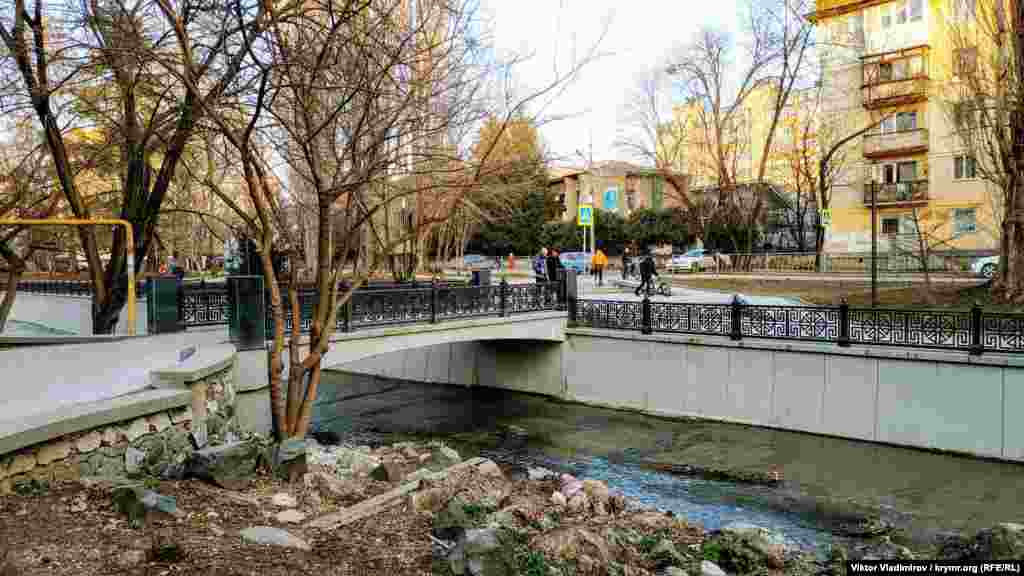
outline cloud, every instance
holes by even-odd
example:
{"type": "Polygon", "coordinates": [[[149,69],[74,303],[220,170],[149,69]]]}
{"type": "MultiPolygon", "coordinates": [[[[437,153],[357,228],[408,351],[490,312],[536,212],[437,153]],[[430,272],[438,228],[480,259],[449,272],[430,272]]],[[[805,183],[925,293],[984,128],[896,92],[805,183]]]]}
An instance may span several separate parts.
{"type": "Polygon", "coordinates": [[[523,90],[537,89],[554,78],[556,69],[564,73],[573,61],[605,35],[598,50],[606,55],[587,65],[572,84],[544,110],[544,117],[566,117],[542,126],[542,134],[553,154],[568,162],[581,163],[577,150],[597,161],[611,159],[629,159],[628,155],[614,146],[623,109],[636,83],[637,76],[649,68],[665,61],[673,48],[686,41],[701,25],[720,25],[735,30],[737,7],[735,0],[540,0],[480,0],[483,13],[491,18],[495,44],[499,54],[532,54],[531,58],[516,67],[516,78],[523,90]]]}

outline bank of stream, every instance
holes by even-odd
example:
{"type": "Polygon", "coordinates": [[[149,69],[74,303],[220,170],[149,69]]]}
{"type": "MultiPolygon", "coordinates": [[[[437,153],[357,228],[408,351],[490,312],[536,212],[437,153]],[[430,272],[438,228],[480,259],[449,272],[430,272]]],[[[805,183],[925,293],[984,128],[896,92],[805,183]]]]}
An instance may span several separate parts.
{"type": "Polygon", "coordinates": [[[1016,521],[1024,517],[1024,466],[862,442],[693,419],[675,420],[563,402],[534,395],[489,389],[424,384],[325,370],[323,384],[346,387],[358,378],[360,393],[331,406],[316,426],[336,432],[349,442],[375,444],[422,436],[440,437],[466,455],[484,455],[522,472],[535,465],[603,481],[631,498],[692,520],[711,530],[736,522],[760,525],[781,534],[793,545],[824,554],[833,541],[843,541],[866,525],[891,524],[905,545],[925,551],[940,533],[972,532],[998,523],[1016,521]],[[783,480],[774,486],[669,474],[647,468],[645,460],[760,475],[776,471],[783,480]]]}

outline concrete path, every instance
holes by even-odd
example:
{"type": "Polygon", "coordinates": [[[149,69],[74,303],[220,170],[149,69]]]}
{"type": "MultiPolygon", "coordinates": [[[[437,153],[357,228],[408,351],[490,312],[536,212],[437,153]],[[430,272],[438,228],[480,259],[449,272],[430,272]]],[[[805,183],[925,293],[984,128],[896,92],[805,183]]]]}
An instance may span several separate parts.
{"type": "MultiPolygon", "coordinates": [[[[619,275],[605,275],[604,286],[600,287],[596,285],[595,279],[588,276],[580,276],[578,288],[581,297],[590,300],[639,301],[643,298],[634,294],[634,288],[640,284],[637,280],[627,280],[623,281],[619,275]]],[[[673,286],[671,296],[665,296],[655,295],[651,296],[652,301],[667,301],[706,304],[728,304],[732,302],[734,293],[711,290],[702,290],[673,286]]],[[[793,298],[766,296],[757,296],[740,294],[741,298],[749,304],[766,305],[798,305],[802,303],[799,299],[793,298]]]]}
{"type": "MultiPolygon", "coordinates": [[[[871,283],[871,274],[847,273],[824,273],[820,274],[810,273],[729,273],[719,274],[707,272],[692,274],[672,274],[662,273],[663,276],[678,279],[690,278],[695,280],[706,279],[765,280],[788,281],[843,282],[858,282],[871,283]]],[[[890,283],[925,283],[924,274],[888,273],[879,269],[878,278],[879,282],[890,283]]],[[[941,284],[957,284],[972,285],[981,284],[987,281],[983,278],[971,276],[932,275],[931,282],[941,284]]]]}

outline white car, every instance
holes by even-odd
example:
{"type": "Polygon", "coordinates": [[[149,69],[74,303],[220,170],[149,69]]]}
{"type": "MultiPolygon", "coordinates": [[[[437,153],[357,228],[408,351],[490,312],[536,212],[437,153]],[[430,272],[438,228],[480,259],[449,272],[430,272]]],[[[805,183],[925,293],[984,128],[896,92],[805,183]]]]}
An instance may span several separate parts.
{"type": "MultiPolygon", "coordinates": [[[[689,272],[694,272],[707,269],[713,269],[718,266],[714,252],[703,248],[691,250],[683,254],[673,255],[668,267],[669,272],[676,272],[680,271],[689,272]]],[[[728,266],[729,263],[728,256],[718,254],[717,259],[721,261],[723,265],[728,266]]]]}
{"type": "Polygon", "coordinates": [[[976,274],[986,278],[992,278],[998,270],[1000,256],[998,255],[976,259],[971,265],[971,271],[976,274]]]}

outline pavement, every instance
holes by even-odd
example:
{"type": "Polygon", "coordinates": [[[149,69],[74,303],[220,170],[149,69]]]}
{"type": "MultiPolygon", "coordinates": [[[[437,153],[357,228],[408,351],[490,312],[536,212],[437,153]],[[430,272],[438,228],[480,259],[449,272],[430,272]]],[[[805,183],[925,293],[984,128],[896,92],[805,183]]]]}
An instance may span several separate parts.
{"type": "MultiPolygon", "coordinates": [[[[618,273],[605,274],[603,286],[597,286],[594,278],[586,275],[578,277],[578,294],[583,298],[590,300],[639,301],[644,299],[633,292],[640,283],[635,279],[623,280],[618,273]]],[[[732,302],[735,292],[696,289],[673,286],[671,296],[651,295],[651,301],[665,301],[704,304],[728,304],[732,302]]],[[[740,293],[741,297],[746,303],[760,305],[798,305],[803,303],[798,299],[782,297],[748,295],[740,293]]]]}
{"type": "MultiPolygon", "coordinates": [[[[871,283],[871,274],[847,273],[775,273],[771,272],[755,273],[724,273],[702,272],[704,273],[670,274],[662,274],[673,279],[688,278],[697,279],[771,280],[780,281],[850,282],[858,282],[871,283]]],[[[975,276],[940,274],[931,274],[932,283],[973,285],[985,283],[987,279],[975,276]]],[[[879,270],[878,281],[886,283],[925,283],[924,274],[892,273],[879,270]]]]}

